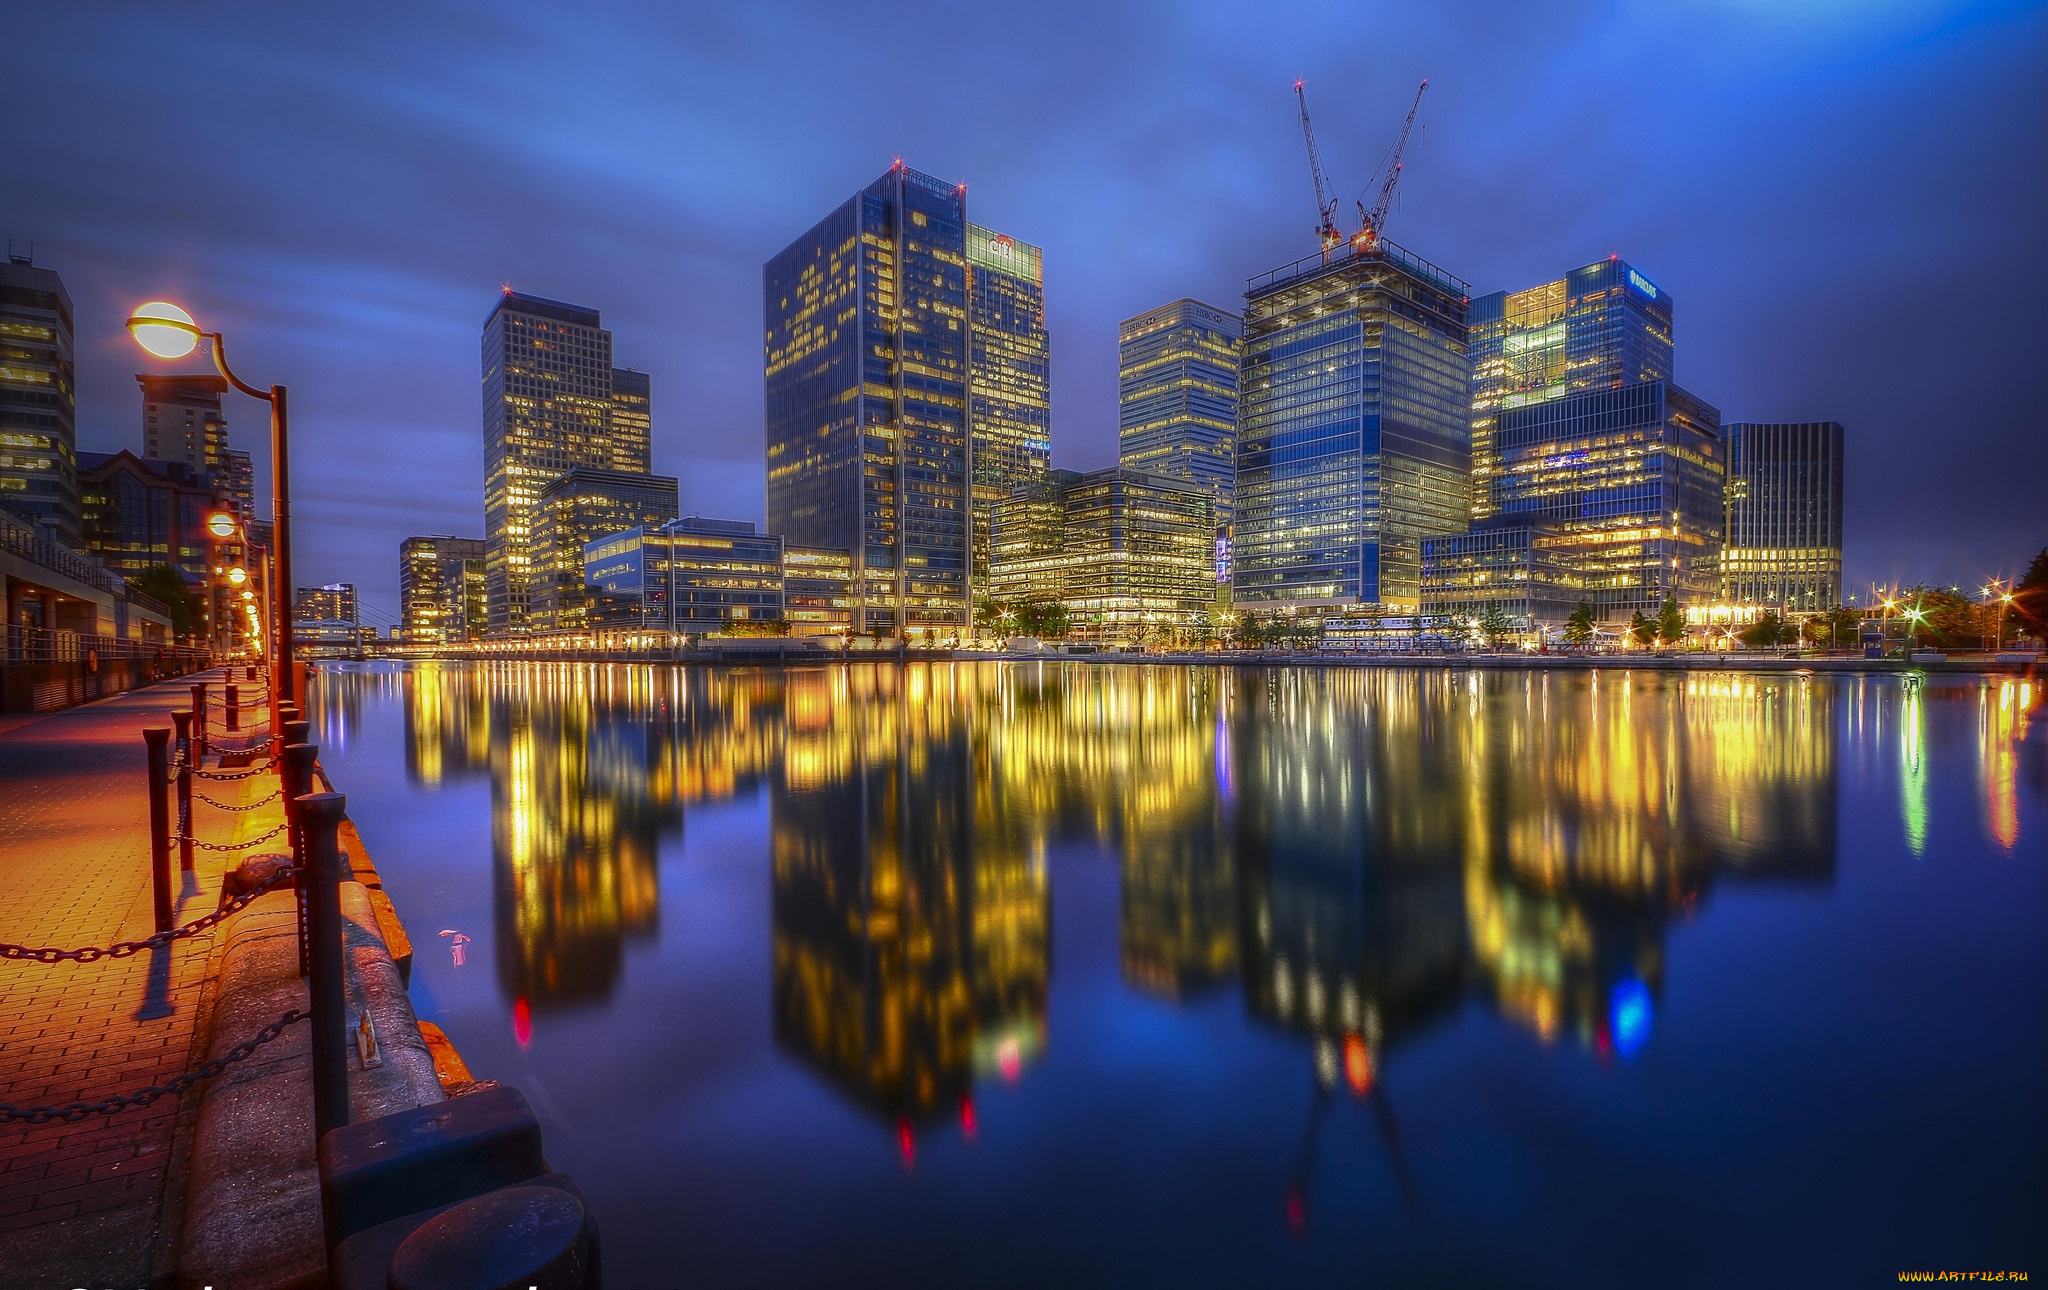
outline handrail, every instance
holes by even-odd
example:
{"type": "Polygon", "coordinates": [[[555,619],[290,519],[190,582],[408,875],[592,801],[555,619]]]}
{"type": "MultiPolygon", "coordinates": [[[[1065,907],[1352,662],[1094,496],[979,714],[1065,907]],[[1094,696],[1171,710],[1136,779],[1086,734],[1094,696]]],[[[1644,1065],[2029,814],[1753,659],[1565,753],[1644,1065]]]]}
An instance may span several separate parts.
{"type": "Polygon", "coordinates": [[[0,624],[0,663],[13,664],[64,662],[86,662],[95,657],[101,660],[124,659],[155,659],[160,649],[165,660],[204,662],[208,656],[206,649],[128,638],[87,634],[69,630],[34,627],[17,624],[0,624]]]}

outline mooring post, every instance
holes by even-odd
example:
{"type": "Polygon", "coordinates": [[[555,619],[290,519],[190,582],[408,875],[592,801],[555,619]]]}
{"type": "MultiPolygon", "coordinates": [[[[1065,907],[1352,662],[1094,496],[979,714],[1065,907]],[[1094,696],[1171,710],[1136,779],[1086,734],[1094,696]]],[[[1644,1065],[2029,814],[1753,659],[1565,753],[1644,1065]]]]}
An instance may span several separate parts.
{"type": "Polygon", "coordinates": [[[295,739],[289,727],[280,761],[281,793],[287,824],[288,849],[299,874],[294,884],[298,917],[299,973],[303,978],[310,973],[310,930],[308,924],[308,897],[310,886],[303,816],[297,801],[312,791],[312,771],[318,749],[304,742],[303,723],[295,723],[299,728],[295,739]]]}
{"type": "Polygon", "coordinates": [[[226,732],[233,733],[239,731],[240,723],[239,690],[235,683],[230,681],[224,684],[224,712],[223,727],[226,732]]]}
{"type": "Polygon", "coordinates": [[[203,681],[191,685],[195,745],[197,754],[203,756],[207,751],[207,685],[203,681]]]}
{"type": "Polygon", "coordinates": [[[179,865],[181,872],[192,873],[194,866],[193,848],[192,773],[193,751],[191,741],[192,711],[174,711],[171,715],[174,724],[177,772],[176,781],[176,797],[179,844],[179,865]]]}
{"type": "Polygon", "coordinates": [[[148,727],[143,730],[146,747],[150,840],[150,858],[156,931],[162,932],[171,929],[173,913],[171,882],[169,871],[169,828],[168,744],[172,732],[169,727],[148,727]]]}
{"type": "Polygon", "coordinates": [[[342,917],[340,908],[341,856],[337,831],[345,813],[346,797],[335,793],[313,793],[297,799],[305,835],[308,887],[308,931],[311,944],[309,986],[316,1142],[329,1131],[350,1122],[346,1078],[347,1031],[343,977],[342,917]]]}

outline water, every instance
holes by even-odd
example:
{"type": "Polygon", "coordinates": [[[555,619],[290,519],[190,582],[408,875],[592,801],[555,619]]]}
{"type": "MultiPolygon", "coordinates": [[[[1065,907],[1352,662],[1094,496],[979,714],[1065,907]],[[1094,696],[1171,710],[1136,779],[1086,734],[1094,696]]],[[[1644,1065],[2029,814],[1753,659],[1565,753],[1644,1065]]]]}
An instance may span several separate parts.
{"type": "Polygon", "coordinates": [[[1197,668],[1034,663],[675,670],[599,665],[352,665],[318,683],[317,737],[418,947],[412,997],[481,1074],[519,1086],[538,1109],[552,1163],[575,1174],[602,1221],[612,1286],[1869,1285],[1918,1269],[2027,1270],[2042,1276],[2048,1019],[2048,743],[2038,685],[2006,680],[1593,673],[1197,668]]]}

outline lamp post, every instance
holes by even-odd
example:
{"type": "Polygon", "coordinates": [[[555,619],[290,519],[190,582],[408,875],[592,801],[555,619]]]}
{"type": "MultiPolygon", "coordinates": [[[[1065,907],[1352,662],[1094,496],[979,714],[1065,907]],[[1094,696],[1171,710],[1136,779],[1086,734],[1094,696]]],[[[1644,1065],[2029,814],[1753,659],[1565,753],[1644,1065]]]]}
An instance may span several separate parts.
{"type": "Polygon", "coordinates": [[[296,695],[288,597],[291,584],[287,388],[275,384],[266,391],[248,384],[235,375],[226,360],[222,333],[202,331],[185,309],[158,300],[138,306],[126,324],[139,345],[158,358],[175,359],[189,355],[203,339],[211,342],[211,359],[219,374],[241,393],[270,403],[273,509],[271,620],[276,626],[276,650],[271,660],[273,697],[294,702],[303,696],[296,695]]]}
{"type": "MultiPolygon", "coordinates": [[[[287,700],[288,690],[279,673],[278,661],[279,639],[289,621],[276,618],[271,594],[277,581],[270,563],[273,554],[270,547],[252,540],[241,518],[232,510],[220,509],[210,514],[206,522],[209,532],[222,541],[238,536],[245,560],[253,552],[257,553],[256,568],[265,578],[261,595],[246,585],[256,574],[238,565],[228,570],[226,575],[231,587],[240,593],[240,603],[254,621],[255,637],[271,677],[268,689],[273,714],[287,700]]],[[[237,630],[247,630],[238,623],[237,630]]]]}

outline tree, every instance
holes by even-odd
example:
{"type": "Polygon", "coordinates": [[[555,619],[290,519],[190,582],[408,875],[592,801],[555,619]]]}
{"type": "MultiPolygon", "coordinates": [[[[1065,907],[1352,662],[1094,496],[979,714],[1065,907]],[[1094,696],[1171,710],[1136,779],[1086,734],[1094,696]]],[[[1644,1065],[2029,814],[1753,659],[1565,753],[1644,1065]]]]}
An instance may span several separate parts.
{"type": "Polygon", "coordinates": [[[1064,603],[1056,601],[1023,604],[1016,608],[1018,627],[1022,634],[1043,639],[1062,639],[1068,635],[1071,627],[1069,610],[1064,603]]]}
{"type": "Polygon", "coordinates": [[[1862,615],[1857,609],[1847,606],[1839,606],[1809,618],[1805,622],[1805,635],[1816,643],[1828,647],[1838,647],[1855,644],[1859,637],[1862,615]]]}
{"type": "Polygon", "coordinates": [[[1776,645],[1782,636],[1785,625],[1776,610],[1766,609],[1757,621],[1739,633],[1742,642],[1751,648],[1765,648],[1776,645]]]}
{"type": "Polygon", "coordinates": [[[1647,647],[1655,631],[1655,624],[1638,609],[1632,615],[1628,630],[1628,635],[1633,646],[1639,648],[1647,647]]]}
{"type": "Polygon", "coordinates": [[[205,601],[192,591],[181,572],[169,564],[159,563],[150,566],[127,580],[132,588],[161,602],[169,612],[173,631],[176,636],[193,636],[203,633],[205,624],[205,601]]]}
{"type": "Polygon", "coordinates": [[[1515,631],[1514,619],[1499,602],[1488,602],[1478,619],[1478,626],[1489,648],[1499,649],[1515,631]]]}
{"type": "Polygon", "coordinates": [[[737,619],[726,622],[720,630],[720,634],[727,637],[788,637],[792,626],[783,618],[766,619],[737,619]]]}
{"type": "Polygon", "coordinates": [[[2037,637],[2048,637],[2048,549],[2044,549],[2034,559],[2028,571],[2014,588],[2009,611],[2029,633],[2037,637]]]}
{"type": "Polygon", "coordinates": [[[1595,635],[1595,623],[1594,608],[1590,599],[1582,599],[1566,621],[1564,631],[1565,641],[1576,646],[1585,646],[1591,644],[1595,635]]]}
{"type": "Polygon", "coordinates": [[[1902,591],[1897,598],[1900,610],[1906,616],[1906,632],[1908,640],[1918,645],[1944,648],[1978,645],[1982,639],[1981,607],[1952,588],[1942,588],[1919,584],[1902,591]]]}
{"type": "Polygon", "coordinates": [[[1666,594],[1655,623],[1655,632],[1659,639],[1667,644],[1678,644],[1684,640],[1686,632],[1685,621],[1675,596],[1666,594]]]}

